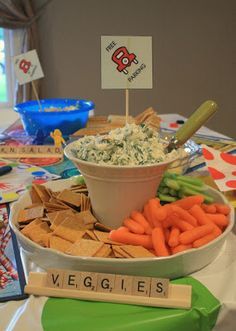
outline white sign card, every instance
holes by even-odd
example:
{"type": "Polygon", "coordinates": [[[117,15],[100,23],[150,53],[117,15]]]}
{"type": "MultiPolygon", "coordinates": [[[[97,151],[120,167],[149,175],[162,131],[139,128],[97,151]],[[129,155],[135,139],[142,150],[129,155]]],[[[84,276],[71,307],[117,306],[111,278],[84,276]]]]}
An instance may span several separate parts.
{"type": "Polygon", "coordinates": [[[27,83],[40,78],[44,77],[44,76],[39,60],[36,50],[32,50],[28,52],[18,55],[13,58],[14,66],[16,77],[20,85],[27,83]]]}
{"type": "Polygon", "coordinates": [[[101,36],[101,81],[102,89],[151,89],[153,84],[152,83],[152,37],[140,36],[101,36]]]}

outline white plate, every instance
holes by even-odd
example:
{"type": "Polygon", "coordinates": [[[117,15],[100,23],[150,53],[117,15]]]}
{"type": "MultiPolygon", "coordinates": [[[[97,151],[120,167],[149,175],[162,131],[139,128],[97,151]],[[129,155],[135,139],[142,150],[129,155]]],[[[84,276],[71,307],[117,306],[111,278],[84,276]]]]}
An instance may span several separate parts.
{"type": "MultiPolygon", "coordinates": [[[[17,223],[17,216],[20,210],[30,205],[31,200],[28,192],[21,196],[19,200],[12,205],[10,216],[10,225],[15,233],[17,238],[25,253],[31,260],[44,269],[52,268],[67,269],[82,271],[88,271],[110,273],[156,277],[177,278],[194,272],[204,267],[213,261],[223,248],[224,243],[234,224],[234,211],[232,207],[229,217],[230,221],[229,225],[226,229],[223,234],[208,244],[200,248],[190,250],[167,257],[124,259],[107,258],[85,257],[76,257],[70,256],[49,248],[43,248],[26,237],[18,230],[17,223]]],[[[59,180],[46,183],[45,185],[55,191],[59,191],[68,188],[76,182],[76,178],[70,178],[65,180],[59,180]]],[[[228,204],[224,196],[214,189],[208,187],[208,191],[213,197],[215,201],[228,204]]]]}

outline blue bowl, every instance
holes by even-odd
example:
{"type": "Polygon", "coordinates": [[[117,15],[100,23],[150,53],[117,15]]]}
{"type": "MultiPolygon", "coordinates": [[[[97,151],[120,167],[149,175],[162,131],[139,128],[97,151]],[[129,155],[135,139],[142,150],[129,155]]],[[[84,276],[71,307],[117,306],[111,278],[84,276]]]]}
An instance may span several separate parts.
{"type": "Polygon", "coordinates": [[[35,136],[40,128],[45,135],[49,135],[52,130],[56,129],[60,129],[63,135],[69,135],[73,133],[81,128],[85,127],[89,116],[89,111],[94,109],[94,102],[86,100],[70,99],[58,99],[41,99],[40,101],[43,111],[40,111],[39,106],[37,101],[30,101],[18,104],[14,108],[15,111],[19,113],[24,128],[27,134],[31,136],[35,136]],[[77,108],[72,110],[48,111],[43,110],[51,107],[63,109],[72,106],[77,108]]]}

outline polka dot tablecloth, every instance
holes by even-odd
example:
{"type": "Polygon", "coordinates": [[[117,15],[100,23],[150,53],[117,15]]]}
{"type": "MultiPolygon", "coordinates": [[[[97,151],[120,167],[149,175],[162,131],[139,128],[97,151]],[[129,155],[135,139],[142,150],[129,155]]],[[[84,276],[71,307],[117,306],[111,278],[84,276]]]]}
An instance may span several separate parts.
{"type": "Polygon", "coordinates": [[[212,148],[202,144],[202,151],[209,171],[216,184],[221,191],[227,191],[236,189],[236,155],[234,155],[216,150],[212,148]]]}

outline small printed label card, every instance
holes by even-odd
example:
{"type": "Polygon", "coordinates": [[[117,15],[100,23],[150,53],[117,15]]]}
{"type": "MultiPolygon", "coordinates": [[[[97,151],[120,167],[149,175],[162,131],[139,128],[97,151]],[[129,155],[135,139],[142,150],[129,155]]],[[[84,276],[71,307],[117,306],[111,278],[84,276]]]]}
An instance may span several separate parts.
{"type": "Polygon", "coordinates": [[[31,51],[19,55],[14,57],[13,60],[16,77],[20,85],[27,83],[40,78],[44,77],[43,71],[42,70],[36,50],[31,50],[31,51]]]}
{"type": "Polygon", "coordinates": [[[152,83],[152,37],[148,36],[101,36],[101,77],[102,89],[151,89],[153,84],[152,83]]]}

